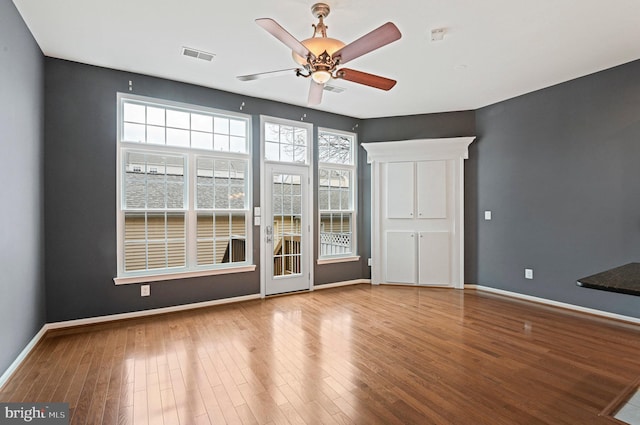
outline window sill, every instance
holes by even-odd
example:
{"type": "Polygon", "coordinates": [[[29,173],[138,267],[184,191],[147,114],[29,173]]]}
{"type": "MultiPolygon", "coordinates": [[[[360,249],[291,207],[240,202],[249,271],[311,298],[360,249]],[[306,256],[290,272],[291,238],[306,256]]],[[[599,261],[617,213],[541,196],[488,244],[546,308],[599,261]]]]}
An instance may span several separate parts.
{"type": "Polygon", "coordinates": [[[142,283],[149,283],[161,281],[173,280],[196,277],[220,275],[255,271],[256,267],[255,265],[250,265],[244,266],[226,268],[210,270],[164,274],[139,276],[121,277],[117,277],[113,278],[115,284],[118,285],[142,283]]]}
{"type": "Polygon", "coordinates": [[[318,259],[317,262],[318,265],[337,263],[352,262],[358,261],[360,260],[360,256],[350,256],[348,257],[342,257],[326,258],[318,259]]]}

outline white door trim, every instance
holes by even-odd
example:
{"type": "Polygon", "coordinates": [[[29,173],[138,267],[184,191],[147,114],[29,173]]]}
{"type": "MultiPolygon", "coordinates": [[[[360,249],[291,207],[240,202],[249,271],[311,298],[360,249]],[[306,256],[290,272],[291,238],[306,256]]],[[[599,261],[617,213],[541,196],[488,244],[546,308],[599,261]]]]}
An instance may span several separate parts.
{"type": "MultiPolygon", "coordinates": [[[[313,168],[314,158],[313,153],[315,144],[315,140],[313,124],[304,122],[290,120],[264,115],[260,115],[260,206],[266,206],[266,184],[271,183],[266,181],[265,176],[267,170],[266,164],[273,163],[265,160],[265,133],[264,135],[265,122],[269,122],[300,127],[307,129],[309,145],[307,150],[308,158],[306,166],[308,169],[308,200],[307,205],[309,230],[307,239],[309,253],[308,258],[309,263],[308,267],[309,275],[309,291],[314,291],[314,250],[315,242],[314,238],[315,232],[313,217],[314,217],[313,190],[315,186],[314,179],[313,168]]],[[[265,248],[265,238],[266,226],[272,224],[265,221],[266,211],[262,214],[260,221],[260,232],[258,245],[260,250],[260,298],[266,298],[266,291],[267,269],[266,265],[270,258],[269,254],[265,248]]],[[[280,164],[296,165],[302,167],[306,164],[282,163],[280,164]]]]}

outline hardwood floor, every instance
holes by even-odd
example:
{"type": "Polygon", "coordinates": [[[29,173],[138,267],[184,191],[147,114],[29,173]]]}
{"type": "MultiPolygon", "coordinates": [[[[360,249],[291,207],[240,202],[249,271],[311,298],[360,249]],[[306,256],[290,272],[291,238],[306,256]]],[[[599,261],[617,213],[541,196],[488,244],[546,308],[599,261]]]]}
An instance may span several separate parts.
{"type": "Polygon", "coordinates": [[[358,285],[117,322],[49,332],[0,392],[0,402],[70,402],[71,424],[391,424],[604,424],[612,422],[598,414],[640,375],[640,327],[469,290],[462,291],[424,288],[358,285]]]}

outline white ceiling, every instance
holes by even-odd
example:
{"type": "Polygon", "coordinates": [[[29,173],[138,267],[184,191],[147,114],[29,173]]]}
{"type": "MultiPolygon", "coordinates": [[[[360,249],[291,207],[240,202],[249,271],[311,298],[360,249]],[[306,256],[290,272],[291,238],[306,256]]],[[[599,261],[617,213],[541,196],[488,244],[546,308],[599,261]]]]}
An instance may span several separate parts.
{"type": "MultiPolygon", "coordinates": [[[[394,22],[403,34],[400,40],[349,63],[348,67],[398,80],[396,87],[387,92],[340,80],[331,83],[346,90],[341,93],[324,92],[323,102],[316,109],[361,118],[405,115],[474,109],[640,58],[640,1],[636,0],[395,0],[328,0],[332,12],[326,20],[328,35],[348,43],[388,21],[394,22]],[[430,30],[442,27],[447,29],[443,42],[430,42],[430,30]]],[[[13,0],[45,55],[84,63],[151,75],[306,107],[309,80],[289,75],[247,82],[238,81],[235,76],[296,67],[287,48],[253,22],[256,17],[272,17],[299,40],[310,37],[315,19],[309,10],[314,0],[238,0],[228,2],[205,0],[13,0]],[[216,53],[211,63],[181,55],[182,46],[216,53]]]]}

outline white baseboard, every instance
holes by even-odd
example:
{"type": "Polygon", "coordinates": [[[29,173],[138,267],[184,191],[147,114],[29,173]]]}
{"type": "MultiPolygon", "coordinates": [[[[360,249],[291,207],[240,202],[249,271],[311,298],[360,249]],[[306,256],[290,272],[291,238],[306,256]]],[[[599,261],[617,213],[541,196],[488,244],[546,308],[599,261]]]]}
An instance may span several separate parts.
{"type": "Polygon", "coordinates": [[[30,341],[4,373],[0,377],[0,390],[12,375],[18,368],[28,355],[35,346],[46,333],[46,323],[30,341]]]}
{"type": "Polygon", "coordinates": [[[261,298],[259,294],[253,294],[244,296],[194,303],[182,305],[125,313],[81,319],[59,322],[49,323],[44,326],[48,330],[95,324],[106,322],[129,319],[188,310],[200,308],[252,300],[261,298]]]}
{"type": "Polygon", "coordinates": [[[572,304],[542,298],[499,289],[480,285],[470,284],[466,284],[464,289],[473,289],[486,292],[493,293],[505,296],[524,300],[561,308],[589,314],[602,317],[636,324],[640,324],[640,318],[632,317],[595,309],[579,306],[572,304]]]}
{"type": "Polygon", "coordinates": [[[344,281],[332,283],[319,285],[314,285],[313,289],[315,290],[313,291],[324,289],[353,285],[366,283],[364,284],[370,284],[372,280],[368,279],[358,279],[354,280],[344,281]]]}

